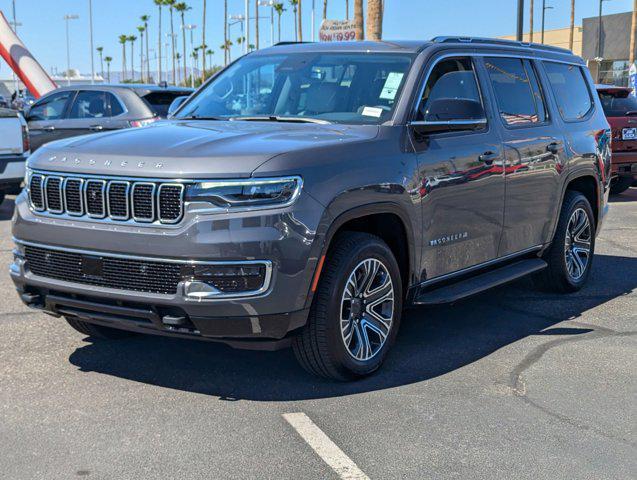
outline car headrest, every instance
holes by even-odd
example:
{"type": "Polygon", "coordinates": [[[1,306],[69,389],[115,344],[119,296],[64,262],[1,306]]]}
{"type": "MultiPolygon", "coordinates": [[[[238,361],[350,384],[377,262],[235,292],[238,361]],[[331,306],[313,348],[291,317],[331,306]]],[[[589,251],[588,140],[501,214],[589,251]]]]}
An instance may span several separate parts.
{"type": "Polygon", "coordinates": [[[334,83],[317,83],[310,86],[307,93],[306,104],[306,110],[315,113],[322,113],[331,112],[335,109],[337,102],[338,85],[334,83]]]}
{"type": "Polygon", "coordinates": [[[104,114],[105,109],[104,106],[104,102],[102,98],[98,97],[91,100],[88,106],[88,112],[91,116],[95,116],[104,114]]]}

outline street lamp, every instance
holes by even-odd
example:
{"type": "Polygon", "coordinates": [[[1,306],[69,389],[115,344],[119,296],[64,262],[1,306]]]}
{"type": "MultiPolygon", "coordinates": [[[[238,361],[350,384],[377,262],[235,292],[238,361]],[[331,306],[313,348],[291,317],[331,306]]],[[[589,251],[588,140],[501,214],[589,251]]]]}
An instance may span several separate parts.
{"type": "Polygon", "coordinates": [[[67,85],[70,85],[70,53],[69,30],[69,20],[79,19],[79,16],[75,14],[67,14],[62,18],[65,20],[66,28],[66,38],[67,60],[67,85]]]}
{"type": "MultiPolygon", "coordinates": [[[[165,35],[167,39],[170,39],[170,45],[172,49],[173,54],[174,52],[174,47],[176,43],[176,39],[179,35],[175,33],[166,33],[165,35]]],[[[169,78],[169,70],[166,70],[166,75],[167,81],[169,78]]],[[[176,81],[173,77],[172,83],[176,85],[176,81]]],[[[167,51],[166,57],[168,63],[169,56],[167,51]]],[[[167,83],[171,83],[171,82],[167,82],[167,83]]]]}
{"type": "Polygon", "coordinates": [[[91,84],[94,84],[95,75],[94,64],[94,60],[93,37],[93,28],[92,5],[92,0],[89,0],[89,38],[91,57],[91,84]]]}
{"type": "MultiPolygon", "coordinates": [[[[182,27],[183,28],[190,31],[190,50],[192,53],[194,44],[193,34],[193,30],[197,28],[197,25],[191,24],[187,24],[182,27]]],[[[194,88],[194,71],[193,67],[194,61],[194,57],[191,61],[191,87],[194,88]]],[[[184,58],[184,62],[187,62],[187,58],[184,58]]],[[[186,55],[186,57],[190,57],[190,55],[186,55]]]]}
{"type": "Polygon", "coordinates": [[[269,6],[270,8],[270,29],[271,45],[274,45],[274,7],[275,1],[273,0],[258,0],[258,5],[261,6],[269,6]]]}
{"type": "Polygon", "coordinates": [[[541,32],[541,41],[542,45],[544,42],[545,22],[545,16],[546,10],[551,9],[555,8],[554,7],[546,5],[546,0],[543,0],[542,7],[542,11],[541,32]]]}

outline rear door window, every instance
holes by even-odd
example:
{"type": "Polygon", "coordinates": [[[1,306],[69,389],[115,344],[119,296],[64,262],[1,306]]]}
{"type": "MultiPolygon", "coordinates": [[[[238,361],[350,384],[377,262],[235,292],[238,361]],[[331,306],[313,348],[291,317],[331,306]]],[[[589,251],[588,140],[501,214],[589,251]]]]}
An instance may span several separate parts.
{"type": "Polygon", "coordinates": [[[581,67],[573,65],[544,61],[543,63],[561,115],[564,120],[573,121],[584,118],[593,108],[593,99],[588,84],[581,67]]]}
{"type": "Polygon", "coordinates": [[[495,95],[500,116],[507,126],[515,126],[542,123],[546,120],[546,111],[539,84],[532,64],[527,60],[512,58],[486,57],[485,63],[495,95]]]}
{"type": "Polygon", "coordinates": [[[69,118],[76,119],[96,119],[108,117],[108,108],[107,97],[105,92],[97,91],[80,91],[74,101],[69,114],[69,118]]]}
{"type": "Polygon", "coordinates": [[[637,97],[630,95],[629,90],[621,90],[619,91],[598,91],[599,95],[605,115],[608,117],[616,117],[633,116],[637,115],[637,97]]]}

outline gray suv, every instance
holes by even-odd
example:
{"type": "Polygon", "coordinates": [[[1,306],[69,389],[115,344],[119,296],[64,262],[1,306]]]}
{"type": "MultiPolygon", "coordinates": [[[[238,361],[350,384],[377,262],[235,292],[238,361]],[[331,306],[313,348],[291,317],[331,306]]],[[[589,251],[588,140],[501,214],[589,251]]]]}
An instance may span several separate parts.
{"type": "Polygon", "coordinates": [[[378,370],[395,339],[405,306],[449,303],[532,273],[546,291],[573,292],[583,287],[590,273],[596,237],[607,209],[610,164],[609,127],[584,62],[566,50],[540,45],[484,39],[444,37],[425,42],[376,42],[282,45],[246,55],[212,78],[177,110],[173,119],[146,127],[50,143],[29,158],[26,190],[17,198],[13,227],[16,246],[10,272],[24,303],[66,321],[77,330],[96,339],[146,333],[218,341],[240,348],[273,350],[291,345],[302,367],[315,374],[346,381],[378,370]]]}

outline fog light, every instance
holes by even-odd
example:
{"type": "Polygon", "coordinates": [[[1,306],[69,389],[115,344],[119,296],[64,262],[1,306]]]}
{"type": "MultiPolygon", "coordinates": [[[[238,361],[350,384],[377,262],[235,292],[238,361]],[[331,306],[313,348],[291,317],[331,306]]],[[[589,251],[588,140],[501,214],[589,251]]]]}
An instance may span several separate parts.
{"type": "Polygon", "coordinates": [[[188,266],[186,270],[182,270],[182,277],[184,281],[185,296],[199,299],[234,296],[247,296],[261,293],[268,289],[271,273],[271,263],[267,261],[256,262],[233,264],[195,264],[188,266]]]}

